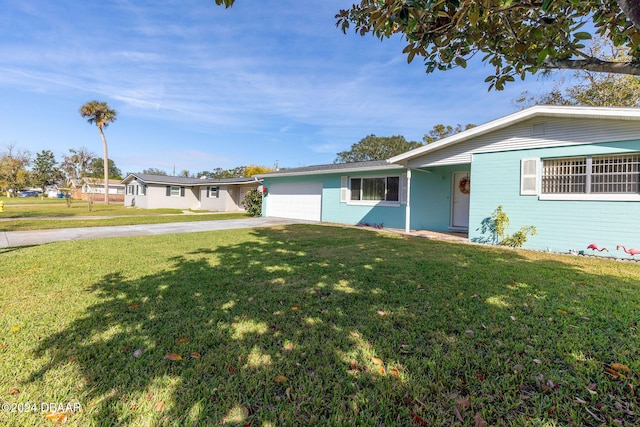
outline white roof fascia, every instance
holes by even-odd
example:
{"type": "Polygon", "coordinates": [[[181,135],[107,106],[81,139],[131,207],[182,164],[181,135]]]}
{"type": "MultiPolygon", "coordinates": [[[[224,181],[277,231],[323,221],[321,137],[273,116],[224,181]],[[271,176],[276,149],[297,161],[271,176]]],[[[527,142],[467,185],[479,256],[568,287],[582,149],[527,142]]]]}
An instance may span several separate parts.
{"type": "Polygon", "coordinates": [[[393,157],[387,160],[391,163],[406,165],[409,160],[450,145],[462,142],[515,124],[522,121],[541,116],[564,118],[583,118],[627,120],[640,120],[640,108],[589,107],[571,106],[555,106],[539,105],[497,119],[432,143],[393,157]]]}
{"type": "Polygon", "coordinates": [[[337,174],[356,172],[365,172],[376,171],[393,170],[404,169],[403,166],[396,164],[389,164],[387,165],[382,165],[366,167],[347,168],[335,169],[329,169],[308,171],[290,172],[282,172],[276,173],[255,175],[255,177],[261,179],[275,177],[286,177],[295,176],[314,175],[337,174]]]}

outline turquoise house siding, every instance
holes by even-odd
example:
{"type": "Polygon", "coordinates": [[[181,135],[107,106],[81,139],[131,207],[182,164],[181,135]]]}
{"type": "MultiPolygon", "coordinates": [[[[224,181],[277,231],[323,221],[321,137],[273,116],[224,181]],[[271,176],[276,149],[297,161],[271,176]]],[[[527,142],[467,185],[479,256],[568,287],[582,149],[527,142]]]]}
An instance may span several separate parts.
{"type": "Polygon", "coordinates": [[[466,172],[470,170],[469,165],[456,165],[412,170],[411,191],[411,228],[417,230],[448,231],[450,227],[451,211],[452,180],[454,172],[466,172]]]}
{"type": "Polygon", "coordinates": [[[482,220],[489,217],[500,204],[510,220],[509,235],[524,226],[536,226],[537,234],[529,238],[524,247],[529,249],[565,252],[572,250],[590,252],[586,247],[593,242],[601,247],[606,247],[618,257],[625,256],[621,251],[616,251],[616,244],[640,247],[640,201],[550,200],[540,200],[538,196],[520,196],[520,176],[521,158],[537,158],[564,157],[632,152],[640,151],[640,140],[597,144],[523,150],[489,153],[477,153],[473,155],[471,175],[471,199],[469,237],[471,241],[485,241],[491,236],[481,231],[482,220]]]}
{"type": "MultiPolygon", "coordinates": [[[[275,177],[264,177],[264,184],[267,188],[274,183],[301,183],[322,182],[322,188],[321,221],[328,222],[355,225],[361,223],[366,223],[372,225],[382,225],[386,228],[393,228],[404,229],[406,217],[406,204],[387,206],[382,205],[370,206],[340,202],[341,182],[341,176],[357,177],[394,176],[404,174],[406,170],[387,171],[374,172],[369,171],[344,174],[340,173],[321,174],[275,177]]],[[[411,229],[420,230],[447,231],[450,227],[452,180],[454,172],[469,172],[469,165],[457,165],[431,168],[427,170],[416,169],[412,171],[411,188],[411,229]]],[[[264,199],[263,203],[268,203],[268,194],[264,199]]],[[[267,210],[263,205],[263,211],[266,215],[267,210]]]]}
{"type": "MultiPolygon", "coordinates": [[[[306,175],[278,177],[264,177],[264,184],[267,188],[274,183],[292,183],[321,182],[323,186],[322,195],[321,218],[322,222],[329,222],[353,225],[360,223],[377,224],[389,228],[404,228],[406,205],[402,204],[395,206],[364,206],[340,202],[341,176],[358,177],[393,176],[403,174],[403,170],[396,171],[363,172],[344,174],[339,173],[306,175]]],[[[266,213],[265,205],[268,201],[268,194],[263,201],[263,213],[266,213]]]]}

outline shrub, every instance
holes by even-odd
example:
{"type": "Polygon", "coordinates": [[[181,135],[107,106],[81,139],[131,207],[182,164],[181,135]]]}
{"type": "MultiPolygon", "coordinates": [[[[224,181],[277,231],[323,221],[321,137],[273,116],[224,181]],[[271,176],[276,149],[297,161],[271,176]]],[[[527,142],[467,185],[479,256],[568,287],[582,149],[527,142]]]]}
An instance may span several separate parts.
{"type": "Polygon", "coordinates": [[[515,247],[522,247],[528,239],[528,235],[536,235],[536,226],[524,226],[512,235],[506,234],[506,231],[509,226],[510,221],[507,215],[503,210],[502,205],[499,205],[489,218],[485,218],[482,223],[482,232],[484,233],[488,231],[492,236],[493,243],[499,245],[515,247]]]}
{"type": "Polygon", "coordinates": [[[262,201],[263,197],[261,193],[256,189],[252,189],[247,192],[243,201],[243,205],[248,215],[255,217],[262,215],[262,201]]]}

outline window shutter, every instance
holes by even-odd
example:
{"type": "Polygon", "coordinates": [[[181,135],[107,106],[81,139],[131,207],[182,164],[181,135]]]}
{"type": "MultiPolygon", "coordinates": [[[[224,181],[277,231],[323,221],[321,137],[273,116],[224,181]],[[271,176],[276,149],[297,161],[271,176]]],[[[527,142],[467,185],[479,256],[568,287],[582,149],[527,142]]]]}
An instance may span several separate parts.
{"type": "Polygon", "coordinates": [[[166,196],[171,196],[171,188],[170,186],[166,186],[166,196]]]}
{"type": "Polygon", "coordinates": [[[346,203],[348,199],[348,177],[346,176],[342,176],[341,179],[340,200],[341,203],[346,203]]]}
{"type": "Polygon", "coordinates": [[[400,203],[402,204],[406,204],[407,202],[408,182],[408,178],[406,173],[401,174],[400,185],[400,203]]]}
{"type": "Polygon", "coordinates": [[[185,187],[180,187],[180,196],[183,197],[185,196],[185,187]]]}
{"type": "Polygon", "coordinates": [[[521,182],[520,195],[538,195],[538,159],[521,159],[521,182]]]}

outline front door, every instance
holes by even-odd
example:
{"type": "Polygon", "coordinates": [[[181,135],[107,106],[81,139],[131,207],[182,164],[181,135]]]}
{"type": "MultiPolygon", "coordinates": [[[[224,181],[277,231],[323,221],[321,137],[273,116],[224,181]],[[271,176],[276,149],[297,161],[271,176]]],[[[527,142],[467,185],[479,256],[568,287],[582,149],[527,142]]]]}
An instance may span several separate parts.
{"type": "Polygon", "coordinates": [[[457,172],[453,174],[452,197],[451,224],[451,228],[458,229],[468,229],[469,223],[470,190],[470,179],[469,172],[457,172]]]}

